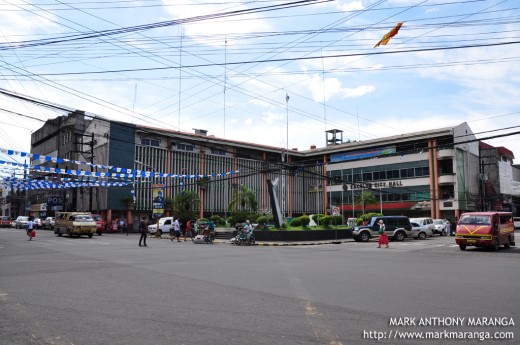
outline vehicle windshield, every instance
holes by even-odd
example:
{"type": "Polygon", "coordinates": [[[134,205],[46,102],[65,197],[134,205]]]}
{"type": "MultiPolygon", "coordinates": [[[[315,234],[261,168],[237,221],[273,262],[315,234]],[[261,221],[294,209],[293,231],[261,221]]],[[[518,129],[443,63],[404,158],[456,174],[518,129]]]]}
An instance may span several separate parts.
{"type": "Polygon", "coordinates": [[[19,217],[18,220],[21,221],[27,221],[30,219],[27,217],[19,217]]]}
{"type": "Polygon", "coordinates": [[[459,222],[459,224],[466,225],[490,225],[491,221],[490,216],[465,216],[467,217],[462,217],[459,222]]]}
{"type": "Polygon", "coordinates": [[[75,221],[82,222],[86,222],[93,221],[93,218],[89,215],[77,215],[73,217],[74,222],[75,221]]]}
{"type": "Polygon", "coordinates": [[[93,219],[96,221],[101,221],[102,219],[100,215],[95,215],[97,216],[93,216],[93,219]]]}
{"type": "Polygon", "coordinates": [[[442,225],[443,223],[443,221],[441,220],[433,220],[434,225],[435,224],[439,224],[442,225]]]}

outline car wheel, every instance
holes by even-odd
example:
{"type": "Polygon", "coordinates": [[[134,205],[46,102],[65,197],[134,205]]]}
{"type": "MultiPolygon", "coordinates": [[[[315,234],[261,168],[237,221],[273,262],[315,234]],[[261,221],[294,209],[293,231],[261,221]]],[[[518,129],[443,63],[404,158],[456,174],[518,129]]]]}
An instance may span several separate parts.
{"type": "Polygon", "coordinates": [[[159,230],[158,232],[161,237],[163,233],[162,230],[159,230]]]}
{"type": "Polygon", "coordinates": [[[363,231],[359,236],[360,241],[364,242],[368,242],[370,238],[370,237],[367,231],[363,231]]]}
{"type": "Polygon", "coordinates": [[[99,231],[97,232],[96,232],[98,236],[101,236],[103,234],[101,233],[103,232],[99,231]]]}
{"type": "Polygon", "coordinates": [[[445,230],[442,230],[441,235],[442,236],[447,236],[447,234],[445,230]]]}
{"type": "Polygon", "coordinates": [[[88,235],[89,238],[92,238],[93,236],[92,232],[91,234],[90,232],[88,235]]]}
{"type": "Polygon", "coordinates": [[[463,251],[466,250],[466,245],[464,244],[459,244],[460,251],[461,250],[463,251]]]}
{"type": "Polygon", "coordinates": [[[420,240],[422,240],[426,239],[426,233],[422,232],[420,232],[418,237],[419,237],[420,240]]]}
{"type": "Polygon", "coordinates": [[[405,234],[401,231],[397,232],[394,236],[395,240],[399,242],[404,241],[405,238],[405,234]]]}

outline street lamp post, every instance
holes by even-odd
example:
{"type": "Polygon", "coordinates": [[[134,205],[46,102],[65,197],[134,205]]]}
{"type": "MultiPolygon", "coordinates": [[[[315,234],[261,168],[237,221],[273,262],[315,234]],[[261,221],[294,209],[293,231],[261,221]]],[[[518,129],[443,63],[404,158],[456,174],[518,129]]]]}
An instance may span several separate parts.
{"type": "Polygon", "coordinates": [[[379,192],[380,196],[380,213],[383,214],[382,196],[382,187],[379,187],[380,193],[379,192]]]}

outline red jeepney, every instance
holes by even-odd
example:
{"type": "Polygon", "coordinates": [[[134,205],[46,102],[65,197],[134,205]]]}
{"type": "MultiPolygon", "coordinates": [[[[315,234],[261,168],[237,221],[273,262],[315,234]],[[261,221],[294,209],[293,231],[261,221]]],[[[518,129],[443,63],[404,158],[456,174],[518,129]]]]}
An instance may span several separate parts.
{"type": "Polygon", "coordinates": [[[465,250],[467,246],[485,247],[489,247],[494,250],[498,250],[499,246],[502,245],[507,248],[515,245],[514,236],[514,226],[512,220],[512,212],[469,212],[462,214],[457,225],[455,237],[456,242],[461,250],[465,250]]]}

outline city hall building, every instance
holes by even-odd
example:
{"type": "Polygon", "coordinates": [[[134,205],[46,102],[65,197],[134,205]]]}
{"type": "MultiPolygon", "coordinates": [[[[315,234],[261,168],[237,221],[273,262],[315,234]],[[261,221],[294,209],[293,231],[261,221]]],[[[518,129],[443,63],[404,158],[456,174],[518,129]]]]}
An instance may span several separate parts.
{"type": "MultiPolygon", "coordinates": [[[[32,165],[53,167],[45,172],[31,172],[31,178],[60,180],[64,178],[85,181],[123,182],[121,187],[97,186],[55,190],[43,189],[31,191],[31,204],[58,199],[62,204],[47,205],[47,214],[60,210],[86,210],[99,213],[107,220],[122,218],[135,225],[142,216],[152,216],[154,190],[160,188],[168,199],[187,190],[197,193],[200,199],[200,216],[229,215],[228,207],[241,185],[256,192],[260,213],[271,213],[267,184],[273,181],[283,217],[293,217],[305,214],[325,213],[342,214],[345,219],[369,212],[381,212],[386,215],[400,214],[412,217],[457,218],[461,212],[488,209],[515,210],[520,198],[519,170],[513,166],[513,153],[505,148],[495,148],[479,141],[465,122],[457,126],[364,141],[343,142],[341,130],[329,130],[324,134],[324,147],[311,146],[308,150],[294,150],[218,138],[201,129],[188,133],[109,120],[75,111],[63,116],[49,120],[31,136],[31,153],[40,154],[40,161],[31,161],[32,165]],[[358,202],[359,195],[370,191],[377,203],[363,204],[358,202]],[[67,160],[58,162],[50,160],[42,162],[41,156],[59,157],[67,160]],[[69,170],[81,172],[72,177],[62,173],[69,170]],[[124,202],[133,197],[135,202],[131,209],[124,202]]],[[[19,205],[13,204],[11,213],[21,214],[19,205]]]]}

